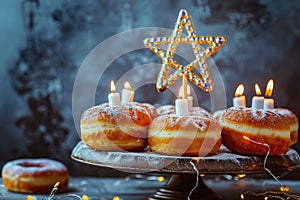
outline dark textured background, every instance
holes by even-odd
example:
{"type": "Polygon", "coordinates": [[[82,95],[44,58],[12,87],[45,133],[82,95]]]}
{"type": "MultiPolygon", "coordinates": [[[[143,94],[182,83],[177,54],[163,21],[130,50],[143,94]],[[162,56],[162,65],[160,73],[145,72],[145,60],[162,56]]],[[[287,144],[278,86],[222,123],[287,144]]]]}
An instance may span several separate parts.
{"type": "MultiPolygon", "coordinates": [[[[60,160],[67,164],[72,175],[96,175],[115,176],[120,174],[113,170],[95,168],[82,165],[70,159],[70,152],[79,139],[73,120],[71,103],[72,88],[77,71],[84,58],[98,43],[113,35],[133,28],[148,27],[160,27],[173,29],[179,9],[186,8],[192,17],[198,35],[221,35],[227,37],[228,42],[213,58],[222,75],[226,90],[228,106],[232,105],[232,98],[236,85],[244,82],[248,105],[254,93],[253,87],[256,82],[263,88],[269,78],[273,78],[275,82],[274,98],[276,102],[276,107],[287,107],[300,116],[300,91],[299,87],[300,73],[299,63],[300,49],[300,1],[292,0],[280,0],[276,1],[268,0],[193,0],[189,1],[157,0],[148,1],[144,0],[107,1],[103,0],[72,1],[34,0],[1,0],[0,13],[0,114],[0,127],[2,139],[0,147],[0,167],[8,160],[23,157],[47,157],[60,160]]],[[[107,83],[112,79],[116,79],[132,67],[154,61],[158,63],[161,61],[149,50],[127,53],[111,65],[122,66],[122,70],[116,71],[112,69],[106,71],[107,76],[100,82],[95,102],[105,102],[107,93],[107,86],[101,83],[107,83]]],[[[155,91],[154,85],[150,85],[138,90],[136,98],[141,101],[149,101],[153,103],[172,103],[175,97],[171,96],[159,102],[145,91],[155,91]]],[[[201,105],[209,109],[208,96],[201,92],[201,105]]],[[[299,151],[299,144],[293,146],[299,151]]],[[[165,96],[171,95],[167,91],[165,96]]]]}

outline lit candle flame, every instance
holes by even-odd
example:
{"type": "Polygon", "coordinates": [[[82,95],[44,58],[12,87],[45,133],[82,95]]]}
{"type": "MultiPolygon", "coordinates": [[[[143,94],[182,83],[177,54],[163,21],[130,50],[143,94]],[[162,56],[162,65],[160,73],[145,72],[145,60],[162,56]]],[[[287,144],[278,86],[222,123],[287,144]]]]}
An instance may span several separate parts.
{"type": "Polygon", "coordinates": [[[268,82],[265,94],[266,97],[271,97],[273,91],[274,83],[274,82],[271,78],[268,82]]]}
{"type": "Polygon", "coordinates": [[[116,87],[115,86],[114,81],[111,81],[111,92],[115,93],[114,92],[116,91],[116,87]]]}
{"type": "Polygon", "coordinates": [[[130,90],[132,90],[133,89],[128,81],[127,80],[124,84],[124,88],[130,90]]]}
{"type": "Polygon", "coordinates": [[[242,84],[240,84],[237,88],[235,92],[235,96],[238,97],[243,95],[244,91],[244,85],[242,84]]]}
{"type": "Polygon", "coordinates": [[[261,91],[258,85],[259,84],[255,84],[255,87],[256,95],[260,96],[261,95],[261,91]]]}

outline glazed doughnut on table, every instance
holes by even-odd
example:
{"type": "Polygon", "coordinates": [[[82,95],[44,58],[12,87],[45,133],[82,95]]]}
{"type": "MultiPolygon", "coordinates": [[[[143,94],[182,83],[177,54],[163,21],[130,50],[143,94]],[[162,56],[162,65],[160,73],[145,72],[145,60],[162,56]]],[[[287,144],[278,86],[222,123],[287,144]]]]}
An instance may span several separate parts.
{"type": "Polygon", "coordinates": [[[171,155],[198,156],[204,156],[208,155],[213,154],[220,148],[221,142],[221,128],[219,124],[214,120],[198,116],[185,116],[167,115],[163,115],[165,116],[160,116],[154,119],[150,126],[149,131],[148,142],[150,147],[152,151],[163,154],[171,155]]]}
{"type": "Polygon", "coordinates": [[[291,143],[290,145],[296,144],[298,140],[298,130],[299,126],[297,116],[291,111],[287,109],[283,108],[275,108],[276,112],[277,112],[285,117],[286,121],[290,126],[290,135],[291,143]]]}
{"type": "Polygon", "coordinates": [[[66,167],[61,163],[57,161],[48,159],[20,159],[7,162],[2,169],[2,180],[4,185],[8,190],[16,192],[25,193],[50,193],[55,184],[59,181],[59,188],[62,189],[68,186],[68,171],[66,167]]]}
{"type": "Polygon", "coordinates": [[[258,144],[256,143],[264,143],[270,146],[270,155],[277,155],[286,153],[288,151],[290,144],[290,125],[286,122],[285,118],[274,110],[266,109],[257,109],[238,107],[233,107],[225,110],[221,118],[221,124],[223,128],[222,133],[222,140],[224,145],[233,152],[248,155],[266,155],[268,148],[266,145],[258,144]]]}
{"type": "Polygon", "coordinates": [[[99,150],[108,150],[112,151],[117,150],[121,150],[136,151],[143,150],[147,145],[148,126],[150,125],[151,121],[151,117],[147,110],[143,107],[139,106],[122,106],[124,105],[109,106],[107,103],[92,107],[85,111],[82,115],[80,123],[81,134],[81,138],[84,143],[88,146],[94,149],[99,150]]]}

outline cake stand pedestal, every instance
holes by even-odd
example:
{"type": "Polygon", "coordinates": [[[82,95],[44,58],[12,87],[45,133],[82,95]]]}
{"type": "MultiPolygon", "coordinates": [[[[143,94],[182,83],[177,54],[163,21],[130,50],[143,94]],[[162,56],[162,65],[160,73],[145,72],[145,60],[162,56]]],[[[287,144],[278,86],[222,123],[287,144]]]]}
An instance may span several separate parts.
{"type": "MultiPolygon", "coordinates": [[[[148,199],[153,200],[187,199],[191,191],[195,186],[197,177],[196,175],[196,170],[201,174],[250,174],[265,173],[263,156],[244,156],[231,153],[230,151],[223,147],[215,155],[204,157],[185,157],[161,155],[151,152],[125,152],[101,151],[93,150],[80,141],[73,150],[71,157],[77,161],[88,164],[101,167],[108,167],[128,172],[137,173],[145,172],[166,173],[171,174],[171,177],[164,187],[160,189],[151,197],[148,199]]],[[[295,150],[291,149],[285,154],[277,156],[269,156],[267,160],[266,167],[273,172],[292,170],[300,168],[300,156],[295,150]]],[[[222,199],[222,196],[216,193],[206,186],[201,177],[198,177],[199,179],[197,188],[194,189],[190,199],[222,199]]]]}
{"type": "MultiPolygon", "coordinates": [[[[148,199],[151,200],[164,200],[171,199],[178,200],[187,199],[188,196],[191,191],[195,186],[196,181],[196,177],[195,174],[172,174],[169,180],[164,187],[159,189],[153,196],[148,199]]],[[[190,197],[191,200],[202,199],[207,200],[218,199],[222,199],[222,196],[216,193],[208,187],[206,185],[203,181],[201,177],[199,177],[198,186],[194,189],[192,194],[190,197]]]]}

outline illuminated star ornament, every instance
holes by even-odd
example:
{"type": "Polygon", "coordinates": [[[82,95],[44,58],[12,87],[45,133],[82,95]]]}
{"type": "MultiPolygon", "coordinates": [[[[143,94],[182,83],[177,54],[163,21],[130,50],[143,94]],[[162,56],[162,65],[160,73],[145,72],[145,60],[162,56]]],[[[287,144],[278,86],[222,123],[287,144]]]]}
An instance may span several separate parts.
{"type": "Polygon", "coordinates": [[[163,91],[173,84],[181,77],[184,79],[182,80],[187,79],[203,90],[209,92],[213,90],[214,84],[210,74],[207,66],[206,59],[216,53],[226,42],[226,38],[221,36],[197,36],[196,32],[192,23],[191,18],[186,10],[181,10],[180,12],[172,34],[170,37],[162,37],[146,38],[144,41],[145,45],[158,55],[162,61],[162,66],[157,79],[156,87],[158,91],[163,91]],[[189,64],[185,66],[182,65],[175,60],[174,61],[174,56],[176,49],[179,44],[191,44],[196,59],[189,64]],[[187,37],[181,37],[184,27],[188,35],[187,37]],[[192,71],[199,66],[199,70],[200,76],[192,71]],[[160,45],[168,45],[166,50],[161,48],[160,45]],[[206,45],[206,48],[201,48],[200,44],[201,45],[206,45]],[[171,71],[172,68],[175,69],[171,71]]]}

